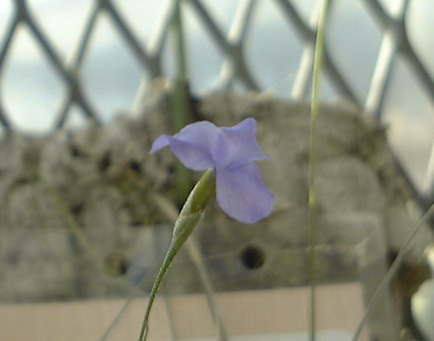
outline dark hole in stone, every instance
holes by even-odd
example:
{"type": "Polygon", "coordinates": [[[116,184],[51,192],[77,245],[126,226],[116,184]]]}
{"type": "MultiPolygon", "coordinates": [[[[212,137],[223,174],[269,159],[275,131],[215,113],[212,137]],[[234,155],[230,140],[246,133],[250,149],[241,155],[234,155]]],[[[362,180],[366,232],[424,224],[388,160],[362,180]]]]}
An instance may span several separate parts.
{"type": "Polygon", "coordinates": [[[70,152],[72,157],[78,157],[83,156],[81,152],[78,147],[72,144],[70,146],[70,152]]]}
{"type": "Polygon", "coordinates": [[[129,164],[130,169],[137,173],[140,173],[141,171],[141,166],[139,162],[134,160],[131,160],[129,164]]]}
{"type": "Polygon", "coordinates": [[[127,261],[125,260],[124,260],[121,265],[120,268],[120,272],[122,275],[126,274],[127,270],[128,272],[129,265],[127,261]]]}
{"type": "Polygon", "coordinates": [[[250,270],[255,269],[262,267],[265,261],[265,254],[263,250],[259,247],[254,245],[249,245],[243,249],[240,255],[240,258],[242,263],[246,268],[250,270]]]}
{"type": "Polygon", "coordinates": [[[71,213],[75,216],[79,216],[83,209],[83,204],[76,204],[71,207],[71,213]]]}
{"type": "Polygon", "coordinates": [[[120,252],[115,251],[107,255],[104,261],[105,269],[106,273],[110,275],[110,276],[117,277],[124,275],[128,270],[129,265],[128,261],[124,255],[120,252]]]}
{"type": "Polygon", "coordinates": [[[98,166],[99,170],[103,173],[104,172],[110,167],[111,163],[110,153],[105,153],[101,159],[100,160],[98,164],[98,166]]]}
{"type": "Polygon", "coordinates": [[[130,223],[130,226],[134,228],[139,228],[143,227],[144,222],[143,221],[143,220],[138,218],[132,217],[132,219],[130,223]]]}

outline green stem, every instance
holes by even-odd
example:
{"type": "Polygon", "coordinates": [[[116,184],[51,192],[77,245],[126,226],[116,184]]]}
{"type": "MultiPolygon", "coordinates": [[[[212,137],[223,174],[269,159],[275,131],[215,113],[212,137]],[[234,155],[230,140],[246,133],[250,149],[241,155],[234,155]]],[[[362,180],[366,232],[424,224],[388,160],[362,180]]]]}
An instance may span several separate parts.
{"type": "Polygon", "coordinates": [[[75,218],[65,202],[62,198],[59,192],[56,188],[51,187],[47,186],[59,210],[61,215],[64,219],[70,230],[74,236],[77,240],[79,244],[98,268],[101,263],[98,254],[95,250],[95,245],[92,244],[78,224],[75,218]]]}
{"type": "Polygon", "coordinates": [[[149,328],[148,326],[150,313],[155,299],[164,278],[174,258],[186,241],[199,221],[206,206],[211,197],[215,195],[215,182],[213,170],[209,169],[202,177],[191,192],[186,201],[175,224],[171,242],[155,281],[151,291],[142,326],[139,338],[140,341],[146,341],[149,328]]]}
{"type": "Polygon", "coordinates": [[[310,146],[309,155],[310,159],[309,174],[309,197],[310,219],[309,227],[310,233],[310,261],[311,283],[311,298],[310,305],[311,309],[310,316],[310,340],[316,340],[316,291],[317,281],[316,274],[317,266],[315,248],[317,241],[317,195],[315,179],[316,179],[317,167],[317,130],[319,107],[319,93],[321,72],[323,64],[324,42],[326,18],[329,0],[323,0],[318,24],[318,28],[316,40],[313,76],[312,98],[311,109],[310,138],[310,146]]]}
{"type": "Polygon", "coordinates": [[[395,259],[384,277],[376,289],[365,310],[363,317],[358,326],[352,339],[352,341],[356,341],[358,340],[367,320],[378,301],[381,296],[388,287],[392,279],[398,271],[406,253],[413,240],[417,234],[421,229],[425,227],[425,224],[429,222],[429,218],[434,214],[434,203],[423,215],[418,223],[414,228],[405,241],[402,245],[395,259]]]}
{"type": "MultiPolygon", "coordinates": [[[[174,131],[177,132],[186,125],[191,122],[190,112],[190,99],[188,81],[188,76],[185,43],[183,31],[183,27],[181,7],[181,0],[177,0],[173,22],[173,29],[175,44],[175,57],[177,65],[177,73],[172,93],[172,118],[174,131]]],[[[179,161],[176,166],[178,199],[179,202],[184,202],[192,186],[190,175],[190,173],[179,161]]]]}

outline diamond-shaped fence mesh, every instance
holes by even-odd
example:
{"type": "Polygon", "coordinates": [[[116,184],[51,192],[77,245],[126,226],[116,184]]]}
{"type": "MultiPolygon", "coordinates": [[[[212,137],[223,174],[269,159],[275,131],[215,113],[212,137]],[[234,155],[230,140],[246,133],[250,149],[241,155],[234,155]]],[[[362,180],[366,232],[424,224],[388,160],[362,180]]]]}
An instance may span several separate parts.
{"type": "MultiPolygon", "coordinates": [[[[26,79],[38,77],[20,64],[14,65],[14,60],[23,57],[21,52],[14,52],[14,46],[20,44],[20,40],[28,40],[38,52],[47,74],[51,72],[51,81],[33,83],[33,88],[48,86],[51,97],[57,97],[57,105],[50,103],[42,120],[48,120],[54,129],[61,129],[78,111],[82,117],[99,122],[104,121],[103,107],[107,109],[107,105],[95,105],[109,100],[102,95],[97,99],[91,94],[96,88],[88,85],[90,77],[100,77],[103,82],[107,74],[119,75],[126,68],[135,67],[136,78],[130,81],[130,87],[136,86],[136,100],[147,81],[160,76],[170,76],[170,49],[167,48],[175,1],[169,0],[162,2],[152,1],[140,8],[134,1],[124,2],[105,0],[74,4],[83,7],[76,29],[80,33],[73,43],[69,43],[66,54],[61,48],[63,36],[51,34],[59,28],[46,24],[48,3],[22,0],[13,0],[3,8],[4,30],[0,55],[0,75],[2,87],[0,106],[0,122],[5,131],[16,129],[16,103],[35,99],[25,85],[26,79]],[[114,57],[102,62],[92,56],[106,52],[94,50],[93,43],[101,37],[99,27],[108,26],[114,35],[128,65],[117,62],[114,57]],[[12,76],[8,75],[8,64],[12,64],[12,76]],[[158,11],[158,19],[147,23],[158,11]],[[18,97],[12,105],[6,105],[13,97],[18,97]],[[9,90],[13,86],[20,90],[9,90]]],[[[217,87],[237,86],[245,89],[262,91],[270,88],[277,89],[277,93],[297,101],[309,97],[319,1],[300,1],[278,0],[271,1],[243,0],[217,4],[208,1],[187,0],[182,3],[187,16],[187,41],[192,30],[196,30],[194,39],[202,39],[202,46],[195,51],[194,47],[188,52],[200,62],[190,66],[192,89],[203,90],[203,79],[217,87]],[[291,62],[285,71],[279,69],[285,59],[291,62]],[[206,71],[199,63],[213,65],[206,71]]],[[[415,48],[408,28],[410,11],[414,23],[422,12],[408,0],[389,1],[361,0],[349,2],[333,0],[330,14],[328,41],[325,53],[326,89],[324,93],[349,100],[368,113],[389,122],[387,103],[394,101],[399,108],[399,97],[406,94],[402,90],[407,79],[399,81],[403,69],[409,76],[417,94],[414,101],[426,103],[425,110],[431,111],[434,98],[434,79],[420,53],[415,48]],[[357,31],[358,24],[364,27],[357,31]],[[400,91],[392,90],[401,87],[400,91]]],[[[413,160],[404,160],[405,167],[413,178],[419,178],[419,188],[424,184],[425,195],[431,192],[433,161],[429,161],[429,147],[417,147],[420,155],[418,170],[412,169],[413,160]],[[423,173],[428,174],[422,182],[423,173]],[[428,164],[428,170],[422,169],[428,164]]],[[[429,47],[428,34],[418,33],[417,38],[429,47]]],[[[72,7],[64,10],[65,24],[76,19],[66,14],[72,7]]],[[[62,22],[62,12],[56,11],[57,24],[62,22]]],[[[424,13],[426,20],[431,15],[428,8],[424,13]]],[[[423,110],[417,106],[406,110],[423,110]]]]}

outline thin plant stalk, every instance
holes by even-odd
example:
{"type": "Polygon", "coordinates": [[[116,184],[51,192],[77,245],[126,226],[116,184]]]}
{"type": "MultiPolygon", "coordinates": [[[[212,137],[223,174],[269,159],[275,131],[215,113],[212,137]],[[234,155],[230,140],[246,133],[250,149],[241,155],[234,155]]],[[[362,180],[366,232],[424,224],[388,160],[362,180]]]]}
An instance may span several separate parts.
{"type": "MultiPolygon", "coordinates": [[[[192,235],[186,243],[187,250],[194,266],[195,266],[203,286],[210,311],[217,328],[220,341],[227,341],[228,337],[222,320],[217,309],[214,297],[214,289],[210,277],[199,248],[197,240],[192,235]]],[[[151,196],[153,200],[163,213],[174,223],[175,223],[178,217],[178,212],[172,202],[156,193],[151,196]]]]}
{"type": "Polygon", "coordinates": [[[309,169],[309,197],[310,219],[309,225],[310,235],[310,266],[311,286],[310,309],[310,340],[316,340],[316,300],[317,272],[317,265],[315,249],[317,242],[317,217],[318,213],[316,183],[315,183],[317,171],[317,131],[319,107],[320,78],[323,64],[324,42],[326,23],[326,19],[329,0],[323,0],[319,18],[318,26],[315,49],[315,53],[313,71],[313,83],[312,88],[311,111],[310,132],[309,169]]]}
{"type": "Polygon", "coordinates": [[[202,177],[193,189],[188,197],[186,202],[183,207],[177,220],[173,232],[172,239],[167,252],[152,288],[140,332],[139,341],[145,341],[149,330],[149,318],[154,301],[167,272],[173,260],[190,235],[202,216],[208,202],[215,194],[215,185],[214,172],[210,168],[202,177]]]}
{"type": "MultiPolygon", "coordinates": [[[[191,122],[190,100],[188,80],[188,76],[186,52],[185,42],[183,30],[182,12],[181,5],[182,0],[176,0],[176,6],[172,25],[175,44],[176,76],[172,92],[171,104],[172,106],[172,118],[174,131],[176,132],[191,122]]],[[[192,187],[192,183],[189,171],[178,161],[176,167],[177,180],[178,202],[184,202],[188,194],[192,187]]]]}
{"type": "Polygon", "coordinates": [[[101,262],[97,252],[95,251],[96,247],[92,244],[78,224],[75,218],[71,212],[62,198],[58,190],[52,187],[48,187],[53,199],[59,210],[62,217],[64,218],[67,225],[74,236],[77,240],[79,244],[85,251],[93,262],[95,266],[99,269],[99,265],[101,262]]]}
{"type": "Polygon", "coordinates": [[[358,326],[352,339],[353,341],[357,341],[359,338],[363,328],[371,312],[381,295],[387,288],[391,280],[397,273],[402,262],[404,258],[405,253],[410,245],[411,242],[423,226],[428,222],[429,218],[433,215],[434,211],[434,203],[424,214],[421,218],[419,222],[412,231],[405,241],[398,253],[395,259],[384,277],[378,286],[374,293],[365,310],[364,316],[358,326]]]}

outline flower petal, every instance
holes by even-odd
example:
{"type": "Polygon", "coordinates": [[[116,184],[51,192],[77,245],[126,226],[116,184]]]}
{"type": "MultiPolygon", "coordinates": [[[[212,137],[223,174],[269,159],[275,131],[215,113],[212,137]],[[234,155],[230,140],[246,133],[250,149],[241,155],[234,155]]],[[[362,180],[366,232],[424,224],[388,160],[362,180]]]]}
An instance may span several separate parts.
{"type": "Polygon", "coordinates": [[[213,124],[206,121],[196,122],[197,123],[190,124],[185,127],[177,134],[173,136],[173,137],[190,143],[198,147],[200,147],[212,153],[216,148],[217,143],[220,135],[221,135],[220,129],[213,124]]]}
{"type": "Polygon", "coordinates": [[[226,127],[220,128],[224,135],[222,140],[224,144],[224,147],[220,147],[218,157],[215,157],[217,165],[228,168],[235,168],[243,164],[250,162],[270,158],[264,154],[257,141],[256,136],[256,127],[257,123],[255,119],[249,117],[233,127],[226,127]]]}
{"type": "Polygon", "coordinates": [[[216,148],[217,142],[221,133],[217,127],[211,123],[203,121],[188,125],[177,134],[172,137],[167,135],[163,135],[156,139],[151,149],[151,153],[155,152],[169,145],[170,145],[173,153],[187,168],[194,170],[200,171],[215,167],[213,152],[216,148]]]}
{"type": "Polygon", "coordinates": [[[226,169],[218,167],[216,170],[216,181],[217,199],[222,209],[231,217],[242,222],[249,223],[254,223],[266,217],[271,213],[275,200],[274,196],[263,183],[262,177],[258,167],[255,163],[250,162],[237,168],[226,169]]]}
{"type": "Polygon", "coordinates": [[[150,153],[154,153],[164,148],[169,145],[170,145],[170,142],[169,137],[171,136],[165,135],[161,135],[155,140],[151,148],[150,153]]]}
{"type": "Polygon", "coordinates": [[[206,149],[199,147],[193,144],[182,140],[176,137],[165,136],[163,135],[158,138],[154,143],[154,145],[158,142],[157,147],[151,149],[151,152],[153,152],[165,147],[165,146],[170,145],[172,152],[187,168],[198,171],[202,171],[211,168],[215,168],[215,163],[210,154],[206,149]],[[163,143],[157,140],[164,137],[168,140],[163,143]],[[164,147],[159,148],[161,143],[164,147]]]}

